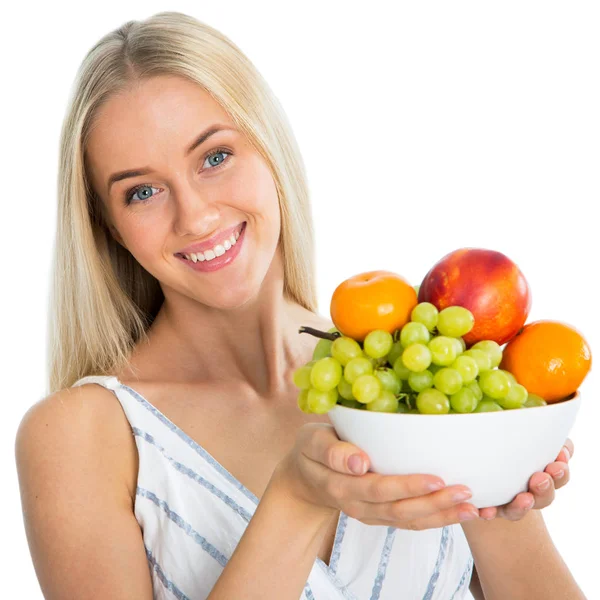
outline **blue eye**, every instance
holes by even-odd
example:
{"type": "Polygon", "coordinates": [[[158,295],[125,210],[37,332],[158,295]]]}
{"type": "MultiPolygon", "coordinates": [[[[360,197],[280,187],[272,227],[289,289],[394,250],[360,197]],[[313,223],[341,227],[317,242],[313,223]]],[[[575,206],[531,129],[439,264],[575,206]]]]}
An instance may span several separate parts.
{"type": "MultiPolygon", "coordinates": [[[[161,191],[157,188],[153,188],[150,184],[141,184],[127,191],[125,195],[125,204],[128,205],[134,202],[146,202],[154,196],[154,194],[148,196],[146,192],[144,192],[144,196],[136,199],[134,197],[138,192],[147,188],[147,189],[161,191]]],[[[224,149],[219,148],[212,151],[205,156],[204,162],[208,161],[213,165],[207,169],[210,170],[214,170],[220,167],[228,159],[219,159],[216,164],[210,162],[211,159],[219,155],[231,155],[231,152],[227,151],[224,149]]]]}

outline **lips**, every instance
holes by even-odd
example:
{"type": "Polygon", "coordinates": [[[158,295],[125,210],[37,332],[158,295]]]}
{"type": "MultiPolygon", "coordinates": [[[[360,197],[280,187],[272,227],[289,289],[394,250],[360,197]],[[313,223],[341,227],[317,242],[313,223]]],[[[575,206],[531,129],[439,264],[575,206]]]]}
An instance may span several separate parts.
{"type": "Polygon", "coordinates": [[[192,253],[203,252],[213,249],[216,245],[221,244],[237,231],[241,232],[246,223],[245,221],[223,230],[209,239],[205,241],[193,244],[179,251],[176,255],[181,256],[192,253]]]}

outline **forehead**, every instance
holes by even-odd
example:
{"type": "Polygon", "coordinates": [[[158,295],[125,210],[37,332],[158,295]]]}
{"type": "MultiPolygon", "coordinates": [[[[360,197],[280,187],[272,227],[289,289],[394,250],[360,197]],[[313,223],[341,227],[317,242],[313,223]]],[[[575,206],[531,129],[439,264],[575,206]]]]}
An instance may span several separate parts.
{"type": "Polygon", "coordinates": [[[223,108],[199,85],[183,78],[172,76],[162,76],[136,83],[130,88],[113,96],[98,109],[86,146],[86,160],[96,187],[101,189],[110,173],[119,170],[154,165],[170,156],[183,158],[185,149],[201,131],[212,124],[217,123],[234,127],[234,123],[223,108]]]}

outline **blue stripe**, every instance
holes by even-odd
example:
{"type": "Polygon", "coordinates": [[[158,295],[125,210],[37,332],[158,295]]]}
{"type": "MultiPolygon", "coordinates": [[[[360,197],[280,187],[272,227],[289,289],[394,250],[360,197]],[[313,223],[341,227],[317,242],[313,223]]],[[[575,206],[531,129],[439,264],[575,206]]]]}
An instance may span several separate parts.
{"type": "Polygon", "coordinates": [[[426,592],[422,600],[431,600],[438,580],[443,562],[445,558],[448,541],[449,529],[449,526],[444,526],[442,532],[440,547],[434,571],[430,578],[426,592]]]}
{"type": "Polygon", "coordinates": [[[147,559],[152,568],[156,573],[159,579],[165,588],[169,590],[178,600],[190,600],[190,598],[181,591],[174,583],[167,579],[162,569],[156,560],[153,556],[151,551],[145,547],[147,559]]]}
{"type": "Polygon", "coordinates": [[[141,395],[131,388],[121,383],[120,385],[125,389],[139,402],[174,433],[184,441],[189,446],[199,454],[218,472],[237,488],[257,506],[260,500],[249,490],[201,446],[191,438],[141,395]]]}
{"type": "Polygon", "coordinates": [[[158,499],[155,494],[138,486],[136,490],[136,494],[147,498],[152,501],[155,505],[163,509],[167,516],[183,530],[224,568],[229,560],[202,536],[188,523],[176,513],[170,509],[165,501],[158,499]]]}
{"type": "Polygon", "coordinates": [[[317,559],[317,563],[319,567],[323,570],[325,574],[334,585],[346,600],[358,600],[356,596],[349,590],[347,585],[338,578],[327,566],[321,559],[317,559]]]}
{"type": "Polygon", "coordinates": [[[307,580],[306,586],[305,584],[304,591],[306,600],[314,600],[314,596],[311,589],[309,584],[307,580]]]}
{"type": "Polygon", "coordinates": [[[329,569],[334,575],[337,571],[341,548],[341,544],[345,533],[348,517],[342,510],[340,514],[334,542],[334,546],[331,555],[329,569]]]}
{"type": "Polygon", "coordinates": [[[454,600],[455,597],[464,584],[468,577],[470,579],[473,567],[474,566],[472,557],[470,557],[465,570],[460,580],[457,588],[450,599],[450,600],[454,600]]]}
{"type": "Polygon", "coordinates": [[[383,583],[385,579],[388,564],[390,555],[397,529],[390,526],[388,529],[384,545],[382,551],[376,577],[374,583],[370,600],[378,600],[380,596],[383,583]]]}
{"type": "Polygon", "coordinates": [[[141,430],[136,427],[131,427],[135,435],[157,448],[175,469],[191,478],[207,489],[231,508],[238,514],[248,523],[251,518],[251,514],[242,507],[225,493],[217,488],[211,483],[199,475],[193,470],[180,463],[168,455],[163,447],[156,441],[152,435],[141,430]]]}

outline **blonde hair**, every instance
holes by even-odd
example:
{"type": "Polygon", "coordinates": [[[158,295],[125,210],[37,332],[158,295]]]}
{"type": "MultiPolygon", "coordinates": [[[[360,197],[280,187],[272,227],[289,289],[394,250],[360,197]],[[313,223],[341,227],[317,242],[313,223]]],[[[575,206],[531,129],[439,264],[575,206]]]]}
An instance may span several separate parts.
{"type": "Polygon", "coordinates": [[[312,312],[317,310],[314,264],[314,238],[308,187],[303,161],[289,122],[279,102],[250,60],[223,34],[190,16],[177,12],[160,12],[143,21],[130,21],[106,35],[88,51],[77,73],[61,131],[58,182],[58,208],[49,314],[49,394],[70,386],[80,378],[93,374],[111,374],[125,365],[135,345],[148,339],[147,332],[165,299],[160,284],[111,236],[103,204],[92,189],[86,174],[86,142],[99,107],[113,95],[128,89],[135,82],[160,75],[178,75],[197,83],[219,103],[269,165],[276,185],[281,213],[281,244],[284,263],[284,295],[312,312]]]}

